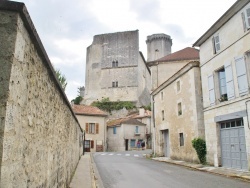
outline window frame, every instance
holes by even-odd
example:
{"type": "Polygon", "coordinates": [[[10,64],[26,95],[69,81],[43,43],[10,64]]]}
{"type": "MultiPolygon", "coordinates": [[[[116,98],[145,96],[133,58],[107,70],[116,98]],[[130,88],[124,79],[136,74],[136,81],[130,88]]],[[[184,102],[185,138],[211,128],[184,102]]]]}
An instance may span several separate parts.
{"type": "Polygon", "coordinates": [[[216,54],[221,51],[221,40],[219,36],[219,33],[215,34],[212,38],[213,49],[213,53],[216,54]],[[216,40],[217,38],[218,40],[219,41],[216,40]]]}
{"type": "Polygon", "coordinates": [[[117,127],[113,127],[113,134],[117,134],[117,127]]]}
{"type": "Polygon", "coordinates": [[[182,104],[182,102],[178,102],[177,105],[177,112],[178,116],[179,116],[183,115],[182,104]]]}
{"type": "Polygon", "coordinates": [[[183,133],[179,133],[179,141],[180,147],[184,146],[184,134],[183,133]]]}

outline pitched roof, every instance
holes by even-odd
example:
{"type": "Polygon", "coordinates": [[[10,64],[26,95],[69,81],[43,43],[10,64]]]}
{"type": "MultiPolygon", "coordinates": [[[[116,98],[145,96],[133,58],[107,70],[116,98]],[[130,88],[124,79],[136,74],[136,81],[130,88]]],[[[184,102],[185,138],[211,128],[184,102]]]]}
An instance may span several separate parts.
{"type": "Polygon", "coordinates": [[[72,108],[75,114],[79,115],[83,115],[98,116],[107,116],[107,113],[103,111],[98,108],[93,106],[81,105],[73,105],[72,108]]]}
{"type": "Polygon", "coordinates": [[[220,18],[200,37],[193,45],[194,46],[200,46],[211,36],[218,30],[227,22],[238,12],[245,6],[250,2],[249,0],[237,0],[220,18]]]}
{"type": "Polygon", "coordinates": [[[137,112],[134,113],[128,116],[129,117],[133,118],[138,119],[146,117],[151,117],[151,111],[147,110],[145,110],[143,115],[141,115],[137,112]]]}
{"type": "Polygon", "coordinates": [[[199,58],[199,50],[196,49],[191,47],[187,47],[183,49],[176,52],[172,53],[157,60],[153,61],[154,62],[168,62],[172,61],[189,60],[198,60],[199,58]]]}
{"type": "Polygon", "coordinates": [[[126,117],[127,118],[123,118],[112,120],[108,122],[107,121],[107,126],[109,127],[123,124],[127,124],[140,125],[145,125],[145,124],[137,120],[132,118],[126,117]]]}

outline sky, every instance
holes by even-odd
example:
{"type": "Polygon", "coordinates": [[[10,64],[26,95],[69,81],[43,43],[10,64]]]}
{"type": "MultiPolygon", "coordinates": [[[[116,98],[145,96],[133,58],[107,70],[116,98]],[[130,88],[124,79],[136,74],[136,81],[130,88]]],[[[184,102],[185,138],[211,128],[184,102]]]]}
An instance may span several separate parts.
{"type": "Polygon", "coordinates": [[[160,33],[164,33],[171,36],[173,43],[172,48],[172,52],[178,51],[186,47],[190,47],[237,1],[235,0],[71,0],[16,0],[25,3],[32,20],[53,66],[64,74],[67,80],[66,94],[70,102],[78,95],[78,88],[85,85],[85,76],[86,48],[91,45],[94,35],[124,31],[139,30],[139,49],[147,59],[146,37],[153,34],[160,33]]]}

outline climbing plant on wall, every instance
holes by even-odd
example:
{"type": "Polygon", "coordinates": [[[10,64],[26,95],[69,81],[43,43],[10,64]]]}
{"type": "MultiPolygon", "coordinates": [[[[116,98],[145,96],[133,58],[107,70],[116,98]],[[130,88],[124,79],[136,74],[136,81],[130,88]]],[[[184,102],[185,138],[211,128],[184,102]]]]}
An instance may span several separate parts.
{"type": "Polygon", "coordinates": [[[206,156],[207,152],[206,148],[206,144],[205,140],[204,140],[201,138],[196,138],[192,140],[192,145],[196,151],[197,154],[199,159],[202,164],[206,164],[206,156]]]}
{"type": "Polygon", "coordinates": [[[92,106],[95,106],[101,109],[102,110],[109,112],[113,111],[114,110],[119,110],[125,108],[128,110],[131,109],[135,108],[135,106],[132,102],[126,101],[110,101],[109,98],[104,98],[100,101],[96,101],[92,103],[92,106]]]}

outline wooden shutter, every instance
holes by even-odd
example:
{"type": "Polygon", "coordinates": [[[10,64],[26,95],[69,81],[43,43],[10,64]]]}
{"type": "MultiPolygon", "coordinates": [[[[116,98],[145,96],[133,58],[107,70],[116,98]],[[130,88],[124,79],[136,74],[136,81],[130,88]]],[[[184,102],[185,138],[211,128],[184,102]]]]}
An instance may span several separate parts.
{"type": "Polygon", "coordinates": [[[241,95],[246,94],[248,91],[248,83],[247,79],[246,68],[245,63],[244,56],[240,56],[242,57],[236,57],[235,59],[235,63],[237,75],[238,87],[240,96],[241,95]]]}
{"type": "Polygon", "coordinates": [[[211,105],[215,103],[215,97],[214,86],[214,82],[213,75],[209,75],[211,76],[208,76],[208,85],[209,95],[210,103],[211,105]]]}
{"type": "Polygon", "coordinates": [[[96,130],[96,132],[94,133],[99,134],[99,124],[97,123],[95,124],[96,130]]]}
{"type": "Polygon", "coordinates": [[[94,148],[94,140],[91,140],[91,148],[94,148]]]}
{"type": "Polygon", "coordinates": [[[86,123],[85,125],[85,129],[86,133],[89,133],[89,123],[86,123]]]}
{"type": "Polygon", "coordinates": [[[241,13],[243,25],[244,33],[247,29],[247,27],[245,18],[245,14],[243,12],[241,13]]]}
{"type": "Polygon", "coordinates": [[[227,96],[228,100],[230,100],[234,98],[235,96],[234,89],[233,76],[232,67],[230,62],[228,62],[224,64],[224,67],[226,76],[226,80],[227,96]]]}
{"type": "Polygon", "coordinates": [[[250,27],[250,7],[248,7],[245,11],[245,20],[247,28],[248,30],[250,27]]]}
{"type": "Polygon", "coordinates": [[[215,43],[215,39],[216,38],[212,37],[212,44],[213,50],[213,54],[216,54],[215,43]]]}

